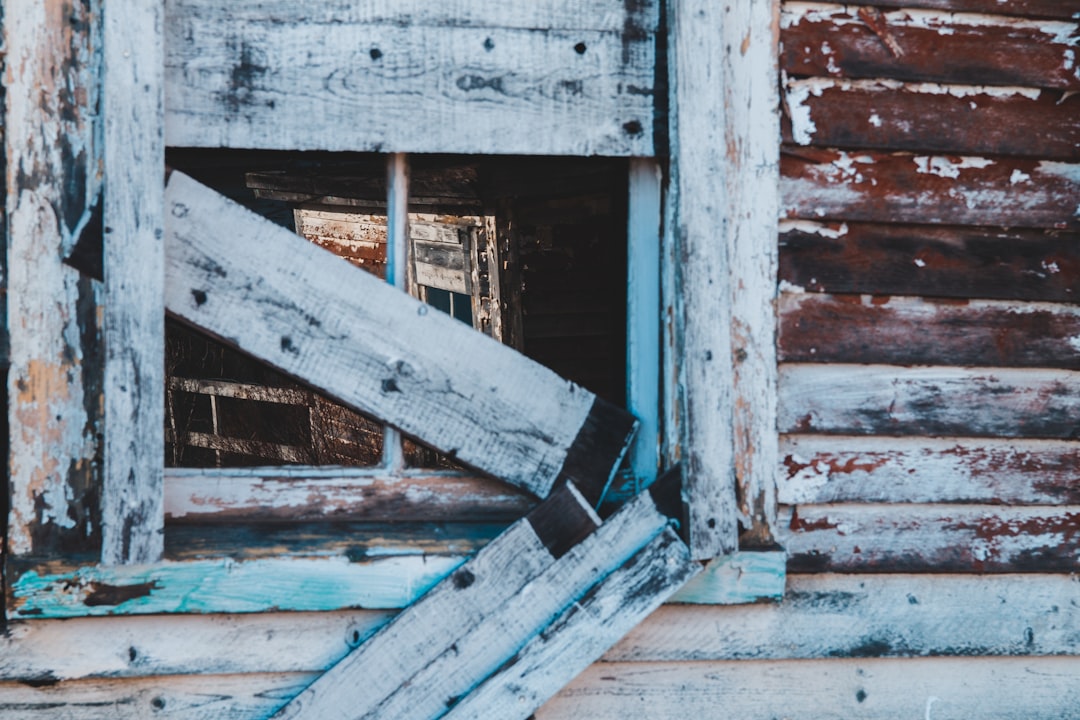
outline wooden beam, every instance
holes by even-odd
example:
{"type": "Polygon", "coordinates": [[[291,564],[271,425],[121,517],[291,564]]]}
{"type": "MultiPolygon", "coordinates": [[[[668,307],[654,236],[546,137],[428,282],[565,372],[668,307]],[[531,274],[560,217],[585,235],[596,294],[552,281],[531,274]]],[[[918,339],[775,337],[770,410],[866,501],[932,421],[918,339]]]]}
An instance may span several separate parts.
{"type": "Polygon", "coordinates": [[[166,192],[168,208],[166,305],[171,313],[278,367],[364,413],[383,420],[461,461],[542,497],[547,495],[559,477],[572,477],[589,497],[598,498],[627,447],[634,425],[632,417],[506,347],[411,298],[362,271],[244,209],[177,172],[172,174],[166,192]]]}
{"type": "Polygon", "coordinates": [[[497,672],[452,706],[444,717],[448,720],[493,718],[525,719],[603,654],[612,645],[660,605],[664,599],[700,571],[700,566],[691,560],[688,549],[670,527],[665,530],[617,570],[604,579],[583,597],[575,601],[550,626],[534,637],[497,672]]]}
{"type": "Polygon", "coordinates": [[[544,2],[515,18],[494,3],[456,3],[436,11],[417,2],[401,9],[384,4],[358,9],[348,3],[282,2],[244,12],[221,0],[178,0],[169,4],[166,43],[166,133],[170,146],[313,150],[572,155],[653,155],[655,37],[658,2],[644,2],[625,6],[595,2],[544,2]],[[465,9],[464,18],[446,14],[465,9]],[[568,24],[570,7],[579,12],[568,24]]]}
{"type": "Polygon", "coordinates": [[[100,541],[98,511],[95,501],[100,477],[98,435],[101,429],[102,352],[99,338],[101,289],[90,277],[64,264],[83,240],[92,247],[92,236],[101,232],[101,206],[99,90],[101,24],[99,16],[86,4],[8,2],[4,3],[3,26],[6,98],[3,126],[6,167],[6,327],[11,336],[5,412],[11,437],[6,459],[10,490],[10,506],[6,529],[6,558],[82,550],[97,553],[100,541]]]}
{"type": "Polygon", "coordinates": [[[776,83],[777,3],[742,0],[721,5],[703,0],[670,3],[669,34],[671,170],[667,262],[676,264],[668,297],[673,303],[675,377],[666,380],[675,386],[679,432],[675,444],[686,468],[692,552],[704,559],[736,549],[740,520],[753,543],[771,543],[774,503],[776,367],[772,302],[775,284],[779,125],[776,83]]]}
{"type": "Polygon", "coordinates": [[[109,564],[147,563],[159,560],[163,550],[164,367],[164,307],[163,182],[164,162],[163,113],[163,39],[164,2],[111,2],[104,14],[103,112],[105,117],[104,281],[105,407],[104,477],[101,491],[102,535],[102,562],[109,564]]]}

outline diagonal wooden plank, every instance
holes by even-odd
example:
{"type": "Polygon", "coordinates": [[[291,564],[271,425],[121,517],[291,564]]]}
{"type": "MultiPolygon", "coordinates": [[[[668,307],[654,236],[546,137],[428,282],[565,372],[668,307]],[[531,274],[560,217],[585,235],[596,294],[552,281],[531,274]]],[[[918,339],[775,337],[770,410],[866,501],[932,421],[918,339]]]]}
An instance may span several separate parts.
{"type": "Polygon", "coordinates": [[[636,424],[632,416],[510,349],[453,320],[289,232],[252,213],[176,171],[166,187],[166,308],[174,315],[271,364],[368,415],[374,416],[456,459],[544,498],[560,477],[573,479],[590,502],[599,498],[626,449],[636,424]]]}
{"type": "Polygon", "coordinates": [[[524,719],[595,661],[701,569],[692,559],[688,549],[671,528],[667,528],[624,565],[601,582],[580,599],[573,602],[557,620],[537,635],[512,659],[443,716],[448,720],[499,718],[503,720],[524,719]]]}
{"type": "Polygon", "coordinates": [[[665,491],[677,486],[674,476],[651,493],[642,493],[596,529],[598,521],[572,484],[562,487],[528,516],[495,539],[477,555],[353,653],[337,664],[283,709],[276,718],[436,717],[446,710],[448,701],[465,693],[521,648],[536,631],[552,621],[574,597],[580,596],[602,576],[618,567],[669,523],[665,491]]]}

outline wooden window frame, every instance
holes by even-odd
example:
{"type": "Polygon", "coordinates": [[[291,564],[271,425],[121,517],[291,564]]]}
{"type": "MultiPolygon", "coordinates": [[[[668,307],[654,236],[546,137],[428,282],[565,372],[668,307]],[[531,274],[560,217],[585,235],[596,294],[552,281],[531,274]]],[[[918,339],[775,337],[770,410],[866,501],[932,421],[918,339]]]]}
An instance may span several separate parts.
{"type": "MultiPolygon", "coordinates": [[[[8,595],[48,593],[62,583],[77,583],[91,603],[8,608],[16,618],[126,613],[330,608],[305,606],[293,593],[237,605],[154,603],[155,590],[171,582],[201,582],[230,574],[233,588],[252,587],[282,571],[273,558],[249,562],[242,573],[227,558],[185,563],[161,562],[166,496],[162,394],[138,389],[163,387],[164,252],[161,244],[165,206],[161,185],[167,118],[163,4],[118,0],[67,49],[54,43],[57,20],[7,9],[8,64],[17,55],[85,53],[92,59],[83,65],[27,65],[13,87],[55,81],[56,66],[75,76],[74,86],[101,96],[103,122],[93,115],[88,97],[61,98],[70,115],[9,96],[5,127],[7,162],[33,166],[44,174],[36,197],[21,191],[8,197],[9,257],[28,258],[26,242],[50,239],[37,267],[51,282],[38,297],[20,297],[9,313],[13,350],[9,386],[11,427],[38,435],[14,443],[9,459],[13,498],[8,529],[8,567],[19,566],[8,595]],[[86,174],[73,221],[52,229],[40,225],[42,207],[73,211],[60,186],[71,173],[70,144],[81,144],[83,169],[101,156],[105,177],[86,174]],[[105,281],[98,286],[69,267],[95,224],[94,205],[103,205],[105,281]],[[85,511],[95,492],[90,458],[98,425],[103,431],[99,513],[85,511]],[[104,366],[100,391],[93,382],[85,338],[102,331],[104,366]],[[75,559],[59,570],[44,560],[72,547],[100,552],[100,562],[75,559]],[[61,286],[77,316],[50,319],[41,312],[61,286]],[[69,531],[64,537],[37,537],[44,515],[69,531]],[[81,464],[76,492],[55,462],[81,464]],[[56,419],[18,426],[30,413],[56,413],[56,419]],[[55,141],[42,149],[29,141],[37,133],[55,141]]],[[[633,465],[636,488],[648,483],[650,467],[683,463],[691,551],[713,565],[680,599],[692,602],[744,602],[783,593],[783,553],[739,552],[741,524],[746,548],[767,549],[775,538],[776,380],[774,296],[779,182],[775,4],[741,0],[719,8],[705,0],[673,0],[667,6],[670,161],[666,174],[654,158],[651,117],[624,121],[622,140],[586,139],[581,149],[630,156],[630,290],[628,334],[628,405],[644,422],[633,465]],[[724,78],[724,93],[710,89],[717,76],[724,78]],[[659,252],[659,279],[649,266],[659,252]],[[768,578],[767,591],[753,579],[768,578]]],[[[446,556],[401,564],[375,563],[345,579],[339,606],[401,607],[465,558],[446,556]],[[410,591],[365,596],[363,585],[390,576],[404,581],[410,591]]],[[[378,472],[336,473],[340,494],[386,481],[378,472]]],[[[389,212],[405,212],[406,188],[391,186],[389,212]]],[[[279,479],[328,476],[303,467],[280,471],[279,479]]],[[[478,149],[471,138],[437,148],[457,152],[478,149]]],[[[433,137],[401,151],[426,152],[446,138],[433,137]]],[[[180,133],[181,140],[201,131],[195,122],[180,133]]],[[[520,508],[520,496],[492,499],[520,508]]]]}

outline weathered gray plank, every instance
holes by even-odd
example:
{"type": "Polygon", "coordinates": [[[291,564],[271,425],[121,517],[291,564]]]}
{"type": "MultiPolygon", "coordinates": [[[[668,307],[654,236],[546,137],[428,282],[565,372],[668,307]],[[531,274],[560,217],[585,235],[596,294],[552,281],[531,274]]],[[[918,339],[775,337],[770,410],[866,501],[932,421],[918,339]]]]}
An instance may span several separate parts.
{"type": "Polygon", "coordinates": [[[768,542],[772,529],[771,475],[775,460],[774,407],[775,368],[774,317],[771,309],[776,265],[775,220],[779,203],[777,144],[775,38],[771,31],[778,2],[734,2],[725,6],[688,0],[671,4],[669,21],[670,127],[672,161],[666,258],[678,266],[669,274],[667,295],[674,322],[675,364],[667,381],[671,401],[678,409],[679,438],[668,443],[680,446],[687,473],[691,544],[694,557],[705,558],[732,551],[736,546],[739,516],[756,541],[768,542]]]}
{"type": "Polygon", "coordinates": [[[163,119],[163,3],[138,0],[111,2],[104,16],[104,68],[103,85],[105,198],[104,207],[104,271],[105,415],[104,472],[101,492],[102,562],[109,564],[146,563],[160,559],[163,547],[164,369],[164,210],[163,187],[164,157],[163,119]]]}
{"type": "Polygon", "coordinates": [[[98,311],[102,291],[89,277],[63,264],[81,239],[101,232],[100,217],[93,212],[100,202],[100,120],[98,116],[101,24],[93,9],[83,2],[67,8],[59,4],[4,2],[3,30],[6,100],[3,125],[7,183],[6,208],[6,326],[10,334],[10,369],[7,373],[7,420],[11,446],[5,449],[10,495],[6,540],[7,558],[66,550],[97,550],[99,521],[95,502],[101,469],[93,461],[100,451],[96,437],[100,429],[102,368],[98,311]]]}
{"type": "Polygon", "coordinates": [[[846,720],[855,717],[871,720],[895,720],[899,718],[930,718],[934,720],[968,720],[976,716],[1001,720],[1054,720],[1071,716],[1080,702],[1080,665],[1074,659],[1052,658],[926,658],[918,659],[859,659],[749,663],[745,662],[654,664],[650,663],[596,664],[536,713],[537,720],[619,720],[646,715],[651,720],[684,720],[688,717],[717,718],[721,704],[724,715],[747,720],[846,720]]]}
{"type": "Polygon", "coordinates": [[[527,718],[540,706],[598,658],[701,568],[690,559],[689,550],[669,527],[580,599],[574,601],[563,614],[525,646],[497,672],[452,706],[445,716],[448,720],[467,718],[527,718]]]}
{"type": "Polygon", "coordinates": [[[802,505],[780,509],[785,528],[780,541],[787,551],[791,572],[949,572],[996,573],[1035,572],[1077,572],[1080,568],[1080,508],[1073,506],[1004,507],[973,505],[802,505]]]}
{"type": "Polygon", "coordinates": [[[792,292],[781,294],[778,310],[780,317],[779,350],[781,361],[825,363],[835,362],[1006,367],[1034,367],[1080,369],[1080,307],[1068,304],[981,300],[961,300],[908,297],[809,294],[792,292]]]}
{"type": "Polygon", "coordinates": [[[329,5],[312,2],[274,3],[269,9],[255,5],[238,18],[232,2],[175,2],[169,7],[166,42],[166,136],[171,146],[430,152],[469,152],[565,155],[653,155],[654,22],[642,20],[655,13],[656,4],[611,5],[598,24],[595,4],[546,3],[522,16],[526,28],[484,26],[483,14],[498,22],[514,14],[491,3],[475,3],[477,17],[442,23],[439,17],[464,6],[461,2],[434,11],[415,2],[400,10],[381,3],[356,9],[342,1],[329,5]],[[560,13],[559,5],[588,12],[571,28],[528,29],[529,20],[560,13]],[[585,29],[596,24],[609,26],[604,30],[585,29]]]}
{"type": "Polygon", "coordinates": [[[1076,482],[1076,469],[1080,464],[1080,443],[1073,440],[861,437],[813,435],[789,435],[781,437],[782,468],[778,472],[778,501],[784,503],[887,502],[904,503],[969,503],[1045,505],[1080,503],[1080,489],[1076,482]]]}
{"type": "Polygon", "coordinates": [[[631,417],[506,347],[439,313],[286,231],[258,217],[178,173],[173,173],[165,190],[168,208],[166,304],[171,313],[284,370],[371,416],[377,417],[459,460],[543,497],[560,475],[578,479],[588,495],[598,496],[613,472],[633,430],[631,417]]]}
{"type": "Polygon", "coordinates": [[[532,515],[493,541],[475,558],[327,673],[284,709],[280,717],[437,717],[458,697],[489,675],[601,576],[619,566],[666,526],[668,518],[658,511],[650,493],[641,494],[593,532],[586,518],[590,510],[571,485],[541,505],[532,515]],[[549,549],[551,530],[535,524],[551,512],[566,513],[565,502],[574,502],[585,524],[580,528],[559,528],[563,550],[549,549]]]}
{"type": "Polygon", "coordinates": [[[1068,370],[997,368],[921,367],[911,368],[884,365],[788,364],[780,366],[779,429],[784,432],[866,435],[927,435],[1074,438],[1080,425],[1080,372],[1068,370]]]}
{"type": "MultiPolygon", "coordinates": [[[[1080,89],[1080,74],[1075,63],[1077,23],[1002,16],[1006,13],[1024,14],[1022,2],[983,2],[995,14],[961,14],[956,0],[938,0],[940,10],[915,8],[932,4],[896,0],[876,4],[903,8],[883,13],[879,23],[901,52],[897,55],[860,16],[858,6],[803,2],[785,2],[781,21],[782,65],[787,74],[861,78],[884,78],[965,84],[1080,89]]],[[[1062,11],[1061,18],[1070,18],[1065,3],[1058,2],[1054,9],[1062,11]]]]}
{"type": "Polygon", "coordinates": [[[787,218],[828,219],[882,222],[1080,229],[1080,211],[1075,200],[1080,183],[1080,165],[1047,160],[899,153],[851,152],[787,146],[781,159],[783,212],[787,218]]]}

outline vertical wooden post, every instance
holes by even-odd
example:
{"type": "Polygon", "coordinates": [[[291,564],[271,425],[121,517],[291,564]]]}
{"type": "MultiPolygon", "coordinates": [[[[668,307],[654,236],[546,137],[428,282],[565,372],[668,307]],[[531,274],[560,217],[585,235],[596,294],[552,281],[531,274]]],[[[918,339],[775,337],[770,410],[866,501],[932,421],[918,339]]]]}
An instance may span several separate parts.
{"type": "MultiPolygon", "coordinates": [[[[386,282],[404,290],[409,283],[409,244],[408,211],[409,175],[408,158],[405,153],[393,153],[388,156],[387,167],[387,249],[386,282]]],[[[383,464],[392,471],[401,471],[404,467],[405,461],[401,433],[395,429],[384,425],[383,446],[383,464]]]]}
{"type": "Polygon", "coordinates": [[[632,448],[631,465],[636,491],[656,477],[659,459],[660,291],[661,178],[659,164],[652,158],[631,158],[629,165],[628,262],[626,366],[627,370],[627,407],[639,420],[639,430],[632,448]]]}
{"type": "Polygon", "coordinates": [[[96,549],[98,526],[93,501],[100,469],[96,463],[100,418],[101,363],[98,330],[99,285],[62,261],[72,253],[80,237],[101,229],[93,211],[100,193],[99,157],[96,122],[100,35],[98,2],[27,2],[7,0],[4,4],[5,83],[7,87],[5,116],[7,319],[10,341],[8,391],[10,505],[7,544],[8,558],[96,549]]]}
{"type": "Polygon", "coordinates": [[[693,556],[704,559],[737,549],[740,521],[759,544],[771,541],[777,437],[775,423],[776,354],[774,309],[780,142],[777,87],[778,3],[755,0],[673,0],[669,6],[670,125],[672,167],[667,231],[668,261],[674,263],[671,313],[674,364],[668,382],[677,405],[678,437],[667,441],[684,462],[693,556]]]}
{"type": "Polygon", "coordinates": [[[164,98],[163,3],[155,0],[110,0],[104,11],[103,113],[105,120],[104,166],[106,174],[104,214],[105,336],[105,470],[101,502],[103,530],[102,562],[108,564],[157,562],[163,550],[164,366],[164,247],[163,243],[164,169],[163,106],[164,98]]]}

